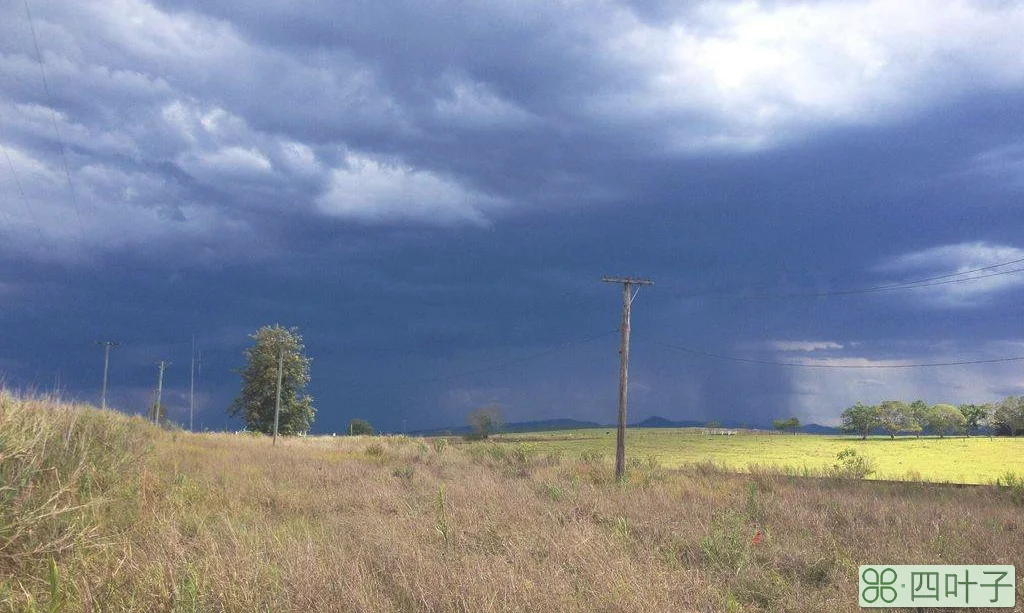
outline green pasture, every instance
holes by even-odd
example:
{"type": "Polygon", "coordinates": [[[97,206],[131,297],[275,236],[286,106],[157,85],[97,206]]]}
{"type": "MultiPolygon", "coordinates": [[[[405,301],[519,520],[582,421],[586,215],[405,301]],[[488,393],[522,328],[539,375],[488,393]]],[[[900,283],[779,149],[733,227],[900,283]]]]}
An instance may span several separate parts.
{"type": "MultiPolygon", "coordinates": [[[[873,460],[876,472],[871,478],[882,479],[964,483],[990,483],[1010,470],[1020,476],[1024,475],[1024,437],[1013,438],[980,436],[939,438],[935,437],[870,437],[866,440],[851,436],[837,436],[743,432],[730,436],[701,433],[700,429],[629,429],[626,440],[627,456],[644,458],[655,456],[663,466],[672,468],[707,461],[744,471],[754,465],[788,468],[798,473],[819,471],[836,463],[836,454],[849,447],[873,460]]],[[[500,444],[527,443],[540,453],[559,452],[568,457],[597,453],[613,458],[615,451],[615,429],[593,429],[500,435],[491,439],[500,444]]]]}

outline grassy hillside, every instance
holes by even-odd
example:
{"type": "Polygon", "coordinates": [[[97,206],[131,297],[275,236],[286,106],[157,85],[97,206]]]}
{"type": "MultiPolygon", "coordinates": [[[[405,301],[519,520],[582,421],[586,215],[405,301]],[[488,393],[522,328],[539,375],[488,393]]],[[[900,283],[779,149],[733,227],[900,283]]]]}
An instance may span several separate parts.
{"type": "MultiPolygon", "coordinates": [[[[634,429],[627,431],[627,453],[641,457],[653,456],[666,467],[678,468],[690,464],[710,461],[734,469],[747,470],[752,463],[798,474],[815,473],[833,465],[842,450],[850,448],[872,460],[876,471],[871,478],[881,479],[983,484],[990,483],[1009,472],[1024,476],[1024,437],[1011,438],[1003,437],[896,437],[871,437],[862,441],[859,437],[814,435],[786,435],[774,433],[742,433],[732,436],[701,434],[699,429],[634,429]]],[[[501,436],[495,440],[508,443],[528,442],[542,452],[615,454],[615,429],[585,430],[501,436]]]]}
{"type": "Polygon", "coordinates": [[[731,475],[707,464],[673,472],[651,461],[631,461],[628,483],[613,484],[610,465],[593,455],[539,451],[526,445],[466,444],[398,437],[290,439],[273,448],[265,437],[164,432],[137,419],[92,409],[0,395],[0,611],[857,611],[856,566],[862,563],[1012,563],[1023,569],[1020,491],[913,484],[886,484],[844,479],[802,479],[766,473],[731,475]]]}

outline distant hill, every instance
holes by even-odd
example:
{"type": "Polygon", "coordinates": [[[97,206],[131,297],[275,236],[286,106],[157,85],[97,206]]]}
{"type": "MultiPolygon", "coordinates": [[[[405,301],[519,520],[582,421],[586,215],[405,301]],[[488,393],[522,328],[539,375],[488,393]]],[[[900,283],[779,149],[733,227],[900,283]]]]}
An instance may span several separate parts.
{"type": "Polygon", "coordinates": [[[844,433],[839,428],[820,425],[820,424],[813,423],[811,424],[806,424],[801,426],[799,430],[801,432],[811,434],[821,434],[836,435],[844,433]]]}
{"type": "Polygon", "coordinates": [[[696,421],[694,420],[674,421],[658,416],[651,416],[629,427],[652,428],[677,428],[700,427],[704,426],[705,422],[696,421]]]}

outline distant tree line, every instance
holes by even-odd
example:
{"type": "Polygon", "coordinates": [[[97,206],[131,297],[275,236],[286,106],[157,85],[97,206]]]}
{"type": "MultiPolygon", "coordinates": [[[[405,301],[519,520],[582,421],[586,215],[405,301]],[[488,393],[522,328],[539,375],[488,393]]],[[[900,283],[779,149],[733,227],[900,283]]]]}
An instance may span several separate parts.
{"type": "Polygon", "coordinates": [[[970,434],[984,431],[990,434],[1014,436],[1024,431],[1024,397],[1010,396],[999,402],[986,404],[963,404],[956,406],[949,404],[929,405],[920,399],[909,403],[899,400],[886,400],[876,405],[865,405],[859,402],[843,411],[841,429],[846,432],[858,434],[864,439],[873,431],[881,429],[894,438],[898,434],[914,434],[918,436],[926,432],[942,437],[954,434],[970,434]]]}

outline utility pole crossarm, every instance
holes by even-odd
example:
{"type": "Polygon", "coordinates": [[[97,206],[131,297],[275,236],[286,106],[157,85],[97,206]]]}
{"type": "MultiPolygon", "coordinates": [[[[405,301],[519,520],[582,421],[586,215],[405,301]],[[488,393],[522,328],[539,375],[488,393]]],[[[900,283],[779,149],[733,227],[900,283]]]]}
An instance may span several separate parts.
{"type": "Polygon", "coordinates": [[[652,285],[654,284],[652,280],[644,278],[630,277],[613,277],[605,276],[600,279],[604,282],[613,283],[619,283],[637,285],[652,285]]]}

